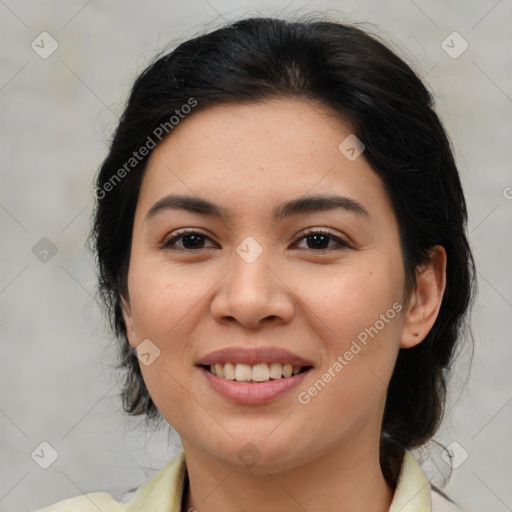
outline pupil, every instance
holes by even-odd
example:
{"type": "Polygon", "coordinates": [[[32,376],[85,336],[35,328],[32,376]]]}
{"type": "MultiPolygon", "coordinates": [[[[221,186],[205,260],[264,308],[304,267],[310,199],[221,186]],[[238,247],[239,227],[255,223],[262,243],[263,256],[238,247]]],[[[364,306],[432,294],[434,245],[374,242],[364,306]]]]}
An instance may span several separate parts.
{"type": "Polygon", "coordinates": [[[326,235],[320,234],[313,234],[308,237],[308,238],[313,241],[314,248],[326,248],[321,246],[326,246],[325,242],[326,242],[328,238],[326,235]]]}
{"type": "Polygon", "coordinates": [[[189,235],[185,235],[183,238],[183,245],[188,248],[196,248],[201,244],[202,240],[202,235],[191,234],[189,235]],[[191,246],[192,247],[187,247],[187,246],[191,246]]]}
{"type": "MultiPolygon", "coordinates": [[[[183,236],[183,245],[188,248],[198,248],[203,241],[202,235],[192,234],[183,236]]],[[[321,234],[313,234],[308,236],[308,240],[312,243],[313,248],[325,248],[328,244],[328,236],[321,234]]]]}

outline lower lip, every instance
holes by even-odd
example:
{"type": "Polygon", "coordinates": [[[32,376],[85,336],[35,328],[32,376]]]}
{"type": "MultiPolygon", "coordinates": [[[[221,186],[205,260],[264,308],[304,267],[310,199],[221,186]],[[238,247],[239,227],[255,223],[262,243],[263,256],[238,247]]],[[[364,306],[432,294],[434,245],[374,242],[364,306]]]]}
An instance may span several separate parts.
{"type": "Polygon", "coordinates": [[[199,367],[199,369],[205,377],[211,387],[222,396],[231,401],[240,404],[256,404],[269,403],[300,385],[300,384],[309,373],[311,369],[305,371],[287,378],[282,378],[264,382],[256,383],[240,382],[217,377],[203,367],[199,367]]]}

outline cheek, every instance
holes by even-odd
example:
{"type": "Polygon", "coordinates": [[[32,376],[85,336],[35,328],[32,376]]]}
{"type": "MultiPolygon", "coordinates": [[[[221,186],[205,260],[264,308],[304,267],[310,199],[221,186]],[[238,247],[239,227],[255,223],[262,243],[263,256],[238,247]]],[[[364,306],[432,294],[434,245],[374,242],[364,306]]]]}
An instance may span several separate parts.
{"type": "Polygon", "coordinates": [[[317,273],[311,282],[304,282],[301,286],[301,297],[311,310],[307,317],[315,324],[315,331],[325,347],[327,360],[323,361],[320,388],[325,384],[324,396],[318,401],[324,403],[337,403],[340,407],[333,412],[334,416],[350,410],[356,415],[366,414],[382,400],[394,367],[399,347],[401,324],[401,288],[403,281],[400,266],[375,254],[370,254],[355,265],[322,275],[317,273]]]}
{"type": "MultiPolygon", "coordinates": [[[[162,338],[176,327],[178,323],[196,307],[205,296],[209,288],[209,279],[199,271],[183,266],[171,266],[167,263],[157,262],[148,259],[143,265],[133,266],[134,270],[129,276],[130,301],[135,332],[140,336],[162,338]]],[[[187,323],[181,322],[180,329],[187,323]]]]}
{"type": "MultiPolygon", "coordinates": [[[[400,302],[403,279],[399,265],[368,257],[361,260],[357,265],[341,266],[309,275],[303,273],[297,281],[297,295],[305,305],[305,315],[308,308],[317,316],[317,326],[326,338],[338,344],[354,339],[377,322],[379,331],[382,327],[381,315],[385,315],[384,320],[397,319],[397,306],[400,302]]],[[[397,322],[386,322],[386,330],[389,331],[388,326],[397,322]]]]}
{"type": "Polygon", "coordinates": [[[138,342],[147,339],[151,340],[159,349],[159,356],[149,365],[140,364],[142,375],[151,397],[157,407],[172,424],[179,424],[179,418],[174,417],[175,411],[182,411],[190,398],[182,384],[188,381],[192,367],[190,362],[189,343],[195,324],[194,313],[207,289],[207,281],[198,279],[184,266],[170,266],[167,262],[155,261],[149,258],[144,261],[133,260],[133,265],[129,278],[130,301],[135,335],[138,342]]]}
{"type": "Polygon", "coordinates": [[[191,361],[191,353],[194,331],[201,320],[203,304],[201,300],[205,298],[209,290],[218,278],[217,273],[213,276],[191,265],[171,265],[167,262],[151,260],[138,261],[134,258],[129,280],[130,300],[135,339],[137,343],[149,338],[159,349],[159,354],[153,363],[147,366],[141,364],[141,371],[151,396],[159,409],[169,402],[180,402],[181,399],[186,400],[186,396],[182,396],[183,388],[177,383],[187,381],[192,370],[191,361]]]}

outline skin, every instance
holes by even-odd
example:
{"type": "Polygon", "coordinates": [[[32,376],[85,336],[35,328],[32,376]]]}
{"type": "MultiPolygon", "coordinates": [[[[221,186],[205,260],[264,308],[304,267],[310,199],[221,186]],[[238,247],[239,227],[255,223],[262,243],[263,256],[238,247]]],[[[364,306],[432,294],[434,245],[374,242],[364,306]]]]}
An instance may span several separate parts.
{"type": "Polygon", "coordinates": [[[320,104],[293,99],[278,99],[260,103],[210,107],[185,118],[151,154],[139,196],[134,223],[127,297],[123,302],[129,342],[133,348],[149,338],[161,352],[151,365],[140,365],[147,388],[158,409],[182,439],[190,481],[185,511],[192,507],[200,512],[280,510],[317,512],[329,510],[379,512],[388,510],[394,492],[385,482],[379,463],[379,439],[387,389],[399,348],[409,348],[421,342],[436,320],[445,286],[446,253],[440,245],[432,249],[432,263],[418,270],[418,286],[408,298],[404,292],[405,279],[397,220],[381,179],[362,156],[350,162],[337,147],[351,132],[350,126],[320,104]],[[234,345],[281,347],[312,361],[315,367],[299,388],[267,405],[235,405],[213,391],[194,363],[212,351],[234,345]],[[308,404],[298,403],[297,394],[313,385],[364,330],[374,324],[396,302],[405,306],[308,404]],[[344,195],[359,202],[368,211],[368,218],[340,209],[304,213],[275,222],[270,213],[280,202],[308,195],[344,195]],[[147,213],[158,200],[171,193],[193,195],[210,200],[234,213],[230,221],[177,209],[162,210],[145,220],[147,213]],[[250,265],[235,250],[248,235],[255,239],[264,252],[250,265]],[[174,248],[161,246],[183,227],[205,235],[197,250],[181,237],[174,248]],[[350,244],[339,247],[334,238],[323,238],[328,252],[320,252],[304,234],[305,227],[327,232],[350,244]],[[236,454],[250,441],[261,458],[249,467],[236,454]]]}

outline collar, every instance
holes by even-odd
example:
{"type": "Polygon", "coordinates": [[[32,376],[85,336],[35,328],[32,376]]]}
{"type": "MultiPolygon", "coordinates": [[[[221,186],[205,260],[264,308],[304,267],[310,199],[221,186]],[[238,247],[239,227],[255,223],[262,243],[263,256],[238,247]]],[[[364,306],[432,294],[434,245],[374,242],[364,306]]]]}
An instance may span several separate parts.
{"type": "Polygon", "coordinates": [[[413,454],[409,450],[405,450],[401,468],[392,502],[388,512],[431,512],[431,490],[430,483],[413,454]]]}
{"type": "MultiPolygon", "coordinates": [[[[181,512],[181,504],[187,476],[187,471],[184,451],[182,450],[174,456],[168,464],[153,477],[140,486],[136,493],[129,502],[121,509],[126,512],[181,512]]],[[[403,460],[394,495],[389,512],[431,512],[431,488],[428,480],[414,456],[409,450],[405,450],[403,460]]]]}

